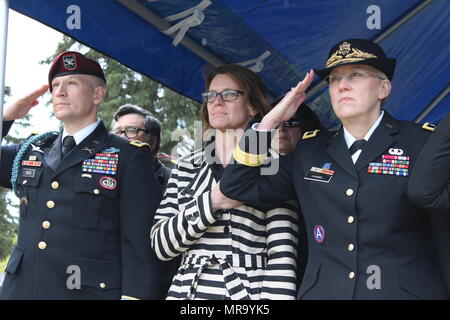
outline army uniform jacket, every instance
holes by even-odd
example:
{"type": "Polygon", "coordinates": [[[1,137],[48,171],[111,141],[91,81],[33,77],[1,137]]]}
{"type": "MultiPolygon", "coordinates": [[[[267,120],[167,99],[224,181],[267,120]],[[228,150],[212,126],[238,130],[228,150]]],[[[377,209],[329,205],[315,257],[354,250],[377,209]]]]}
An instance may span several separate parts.
{"type": "MultiPolygon", "coordinates": [[[[94,131],[61,160],[61,136],[56,133],[34,143],[24,155],[17,173],[17,189],[20,200],[20,218],[18,240],[6,268],[6,275],[0,295],[2,299],[118,299],[123,298],[156,299],[161,298],[159,283],[160,275],[163,271],[161,264],[151,250],[149,236],[154,214],[162,196],[159,183],[155,180],[149,148],[131,145],[127,140],[109,133],[101,122],[94,131]],[[109,164],[102,166],[101,162],[106,159],[109,164]],[[99,171],[91,172],[97,166],[101,166],[99,171]]],[[[0,181],[2,186],[10,188],[13,162],[22,144],[2,146],[0,181]]]]}
{"type": "Polygon", "coordinates": [[[445,213],[450,216],[450,111],[444,118],[434,131],[429,140],[423,149],[417,163],[414,173],[410,179],[408,193],[412,201],[431,212],[440,212],[445,213]]]}
{"type": "Polygon", "coordinates": [[[450,153],[450,113],[448,113],[434,131],[422,150],[408,185],[408,195],[411,200],[425,210],[427,210],[428,216],[434,227],[434,234],[438,239],[436,248],[439,253],[439,260],[444,271],[444,276],[446,280],[447,288],[450,288],[450,268],[448,264],[450,260],[450,153]]]}
{"type": "MultiPolygon", "coordinates": [[[[240,164],[226,169],[221,182],[221,190],[226,196],[252,204],[270,201],[282,201],[292,198],[298,198],[304,217],[307,231],[309,254],[305,274],[298,295],[298,299],[447,299],[448,293],[437,258],[428,216],[412,204],[406,197],[408,177],[422,148],[430,134],[413,123],[394,120],[386,111],[383,118],[365,146],[356,163],[352,162],[342,128],[337,132],[327,132],[302,141],[292,153],[280,161],[280,169],[277,175],[259,175],[259,168],[240,164]],[[394,154],[409,158],[409,166],[399,176],[388,171],[375,173],[374,167],[381,167],[385,156],[390,157],[394,154]]],[[[450,267],[447,260],[446,268],[450,267]]]]}

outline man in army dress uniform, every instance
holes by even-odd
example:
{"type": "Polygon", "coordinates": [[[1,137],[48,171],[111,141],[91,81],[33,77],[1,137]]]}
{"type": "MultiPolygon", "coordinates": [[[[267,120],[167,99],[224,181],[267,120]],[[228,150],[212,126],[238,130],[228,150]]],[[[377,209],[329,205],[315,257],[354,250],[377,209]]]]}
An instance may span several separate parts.
{"type": "Polygon", "coordinates": [[[295,151],[280,161],[279,172],[274,175],[260,175],[259,167],[264,161],[271,130],[291,117],[305,97],[305,91],[313,80],[313,73],[309,72],[299,84],[252,129],[248,130],[233,154],[237,164],[226,168],[220,183],[221,190],[225,196],[254,205],[266,201],[283,201],[293,198],[298,198],[305,219],[309,250],[308,263],[298,295],[298,299],[447,299],[450,295],[443,278],[443,268],[449,268],[449,261],[439,265],[434,243],[436,239],[430,229],[429,217],[406,198],[408,179],[417,158],[430,133],[427,129],[412,123],[394,119],[381,106],[390,93],[396,60],[386,57],[381,47],[371,41],[359,39],[350,39],[339,43],[331,49],[325,68],[315,72],[328,83],[332,107],[343,126],[336,132],[307,132],[295,151]],[[260,139],[259,150],[251,150],[252,144],[251,138],[260,139]]]}
{"type": "MultiPolygon", "coordinates": [[[[32,136],[19,145],[2,146],[1,153],[0,181],[2,186],[12,188],[20,200],[20,218],[18,240],[6,268],[6,276],[0,295],[4,299],[162,299],[159,282],[162,266],[150,248],[149,235],[154,213],[161,199],[161,190],[153,172],[150,149],[146,144],[128,141],[108,132],[103,123],[97,117],[99,105],[106,94],[106,79],[99,64],[76,52],[64,52],[54,59],[49,72],[49,86],[52,96],[54,114],[63,124],[61,131],[32,136]]],[[[4,119],[10,121],[24,116],[32,106],[36,105],[36,99],[47,90],[45,86],[5,110],[4,119]]]]}

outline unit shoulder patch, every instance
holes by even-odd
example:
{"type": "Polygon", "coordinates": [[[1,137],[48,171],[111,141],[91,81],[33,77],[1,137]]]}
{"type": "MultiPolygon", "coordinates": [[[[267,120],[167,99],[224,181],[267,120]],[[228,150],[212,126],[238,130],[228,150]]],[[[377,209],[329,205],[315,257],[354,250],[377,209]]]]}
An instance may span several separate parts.
{"type": "Polygon", "coordinates": [[[428,122],[427,122],[422,125],[422,129],[424,129],[430,131],[434,131],[436,127],[437,126],[428,122]]]}
{"type": "Polygon", "coordinates": [[[316,137],[320,131],[319,129],[312,131],[308,131],[304,133],[302,138],[303,140],[311,138],[316,137]]]}
{"type": "Polygon", "coordinates": [[[150,145],[148,143],[144,143],[136,140],[132,141],[130,141],[130,144],[137,147],[141,147],[148,146],[150,149],[150,145]]]}

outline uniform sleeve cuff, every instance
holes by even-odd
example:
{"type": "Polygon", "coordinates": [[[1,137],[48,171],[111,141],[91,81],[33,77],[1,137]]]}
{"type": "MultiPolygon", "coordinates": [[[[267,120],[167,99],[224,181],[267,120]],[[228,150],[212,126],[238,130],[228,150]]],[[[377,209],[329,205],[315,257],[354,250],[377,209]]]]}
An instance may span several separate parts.
{"type": "Polygon", "coordinates": [[[266,159],[267,153],[265,154],[254,154],[248,153],[242,150],[241,150],[238,145],[234,150],[233,155],[234,159],[239,163],[248,166],[254,167],[259,166],[263,164],[265,159],[266,159]]]}
{"type": "Polygon", "coordinates": [[[3,121],[2,132],[2,137],[4,137],[8,135],[10,129],[14,122],[14,120],[10,120],[12,121],[3,121]]]}
{"type": "Polygon", "coordinates": [[[275,133],[275,130],[267,131],[261,131],[257,130],[259,123],[253,124],[251,129],[247,129],[235,149],[233,153],[234,159],[239,163],[248,166],[259,166],[263,164],[269,150],[273,134],[275,133]]]}

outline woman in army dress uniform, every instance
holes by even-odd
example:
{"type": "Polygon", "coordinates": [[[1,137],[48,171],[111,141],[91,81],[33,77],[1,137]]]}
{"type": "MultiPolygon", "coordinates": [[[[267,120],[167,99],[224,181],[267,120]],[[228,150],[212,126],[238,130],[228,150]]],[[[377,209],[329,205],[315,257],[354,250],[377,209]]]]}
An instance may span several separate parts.
{"type": "Polygon", "coordinates": [[[331,49],[324,68],[315,72],[328,84],[332,107],[343,126],[336,132],[312,133],[300,142],[296,150],[280,161],[280,169],[276,175],[260,175],[259,165],[263,163],[268,148],[261,147],[257,152],[249,150],[248,136],[255,136],[262,142],[279,123],[291,117],[305,97],[305,91],[314,79],[312,71],[276,106],[265,116],[255,130],[248,130],[234,152],[234,158],[239,164],[225,169],[220,186],[223,193],[228,197],[251,204],[298,198],[305,220],[309,246],[306,270],[298,295],[298,299],[446,299],[450,296],[442,274],[449,269],[449,260],[439,263],[434,243],[442,241],[436,237],[439,231],[429,229],[430,219],[407,198],[408,179],[418,157],[430,134],[427,127],[422,128],[416,124],[395,119],[381,107],[391,91],[391,83],[395,67],[395,59],[387,58],[382,48],[374,42],[362,39],[348,39],[337,44],[331,49]]]}

